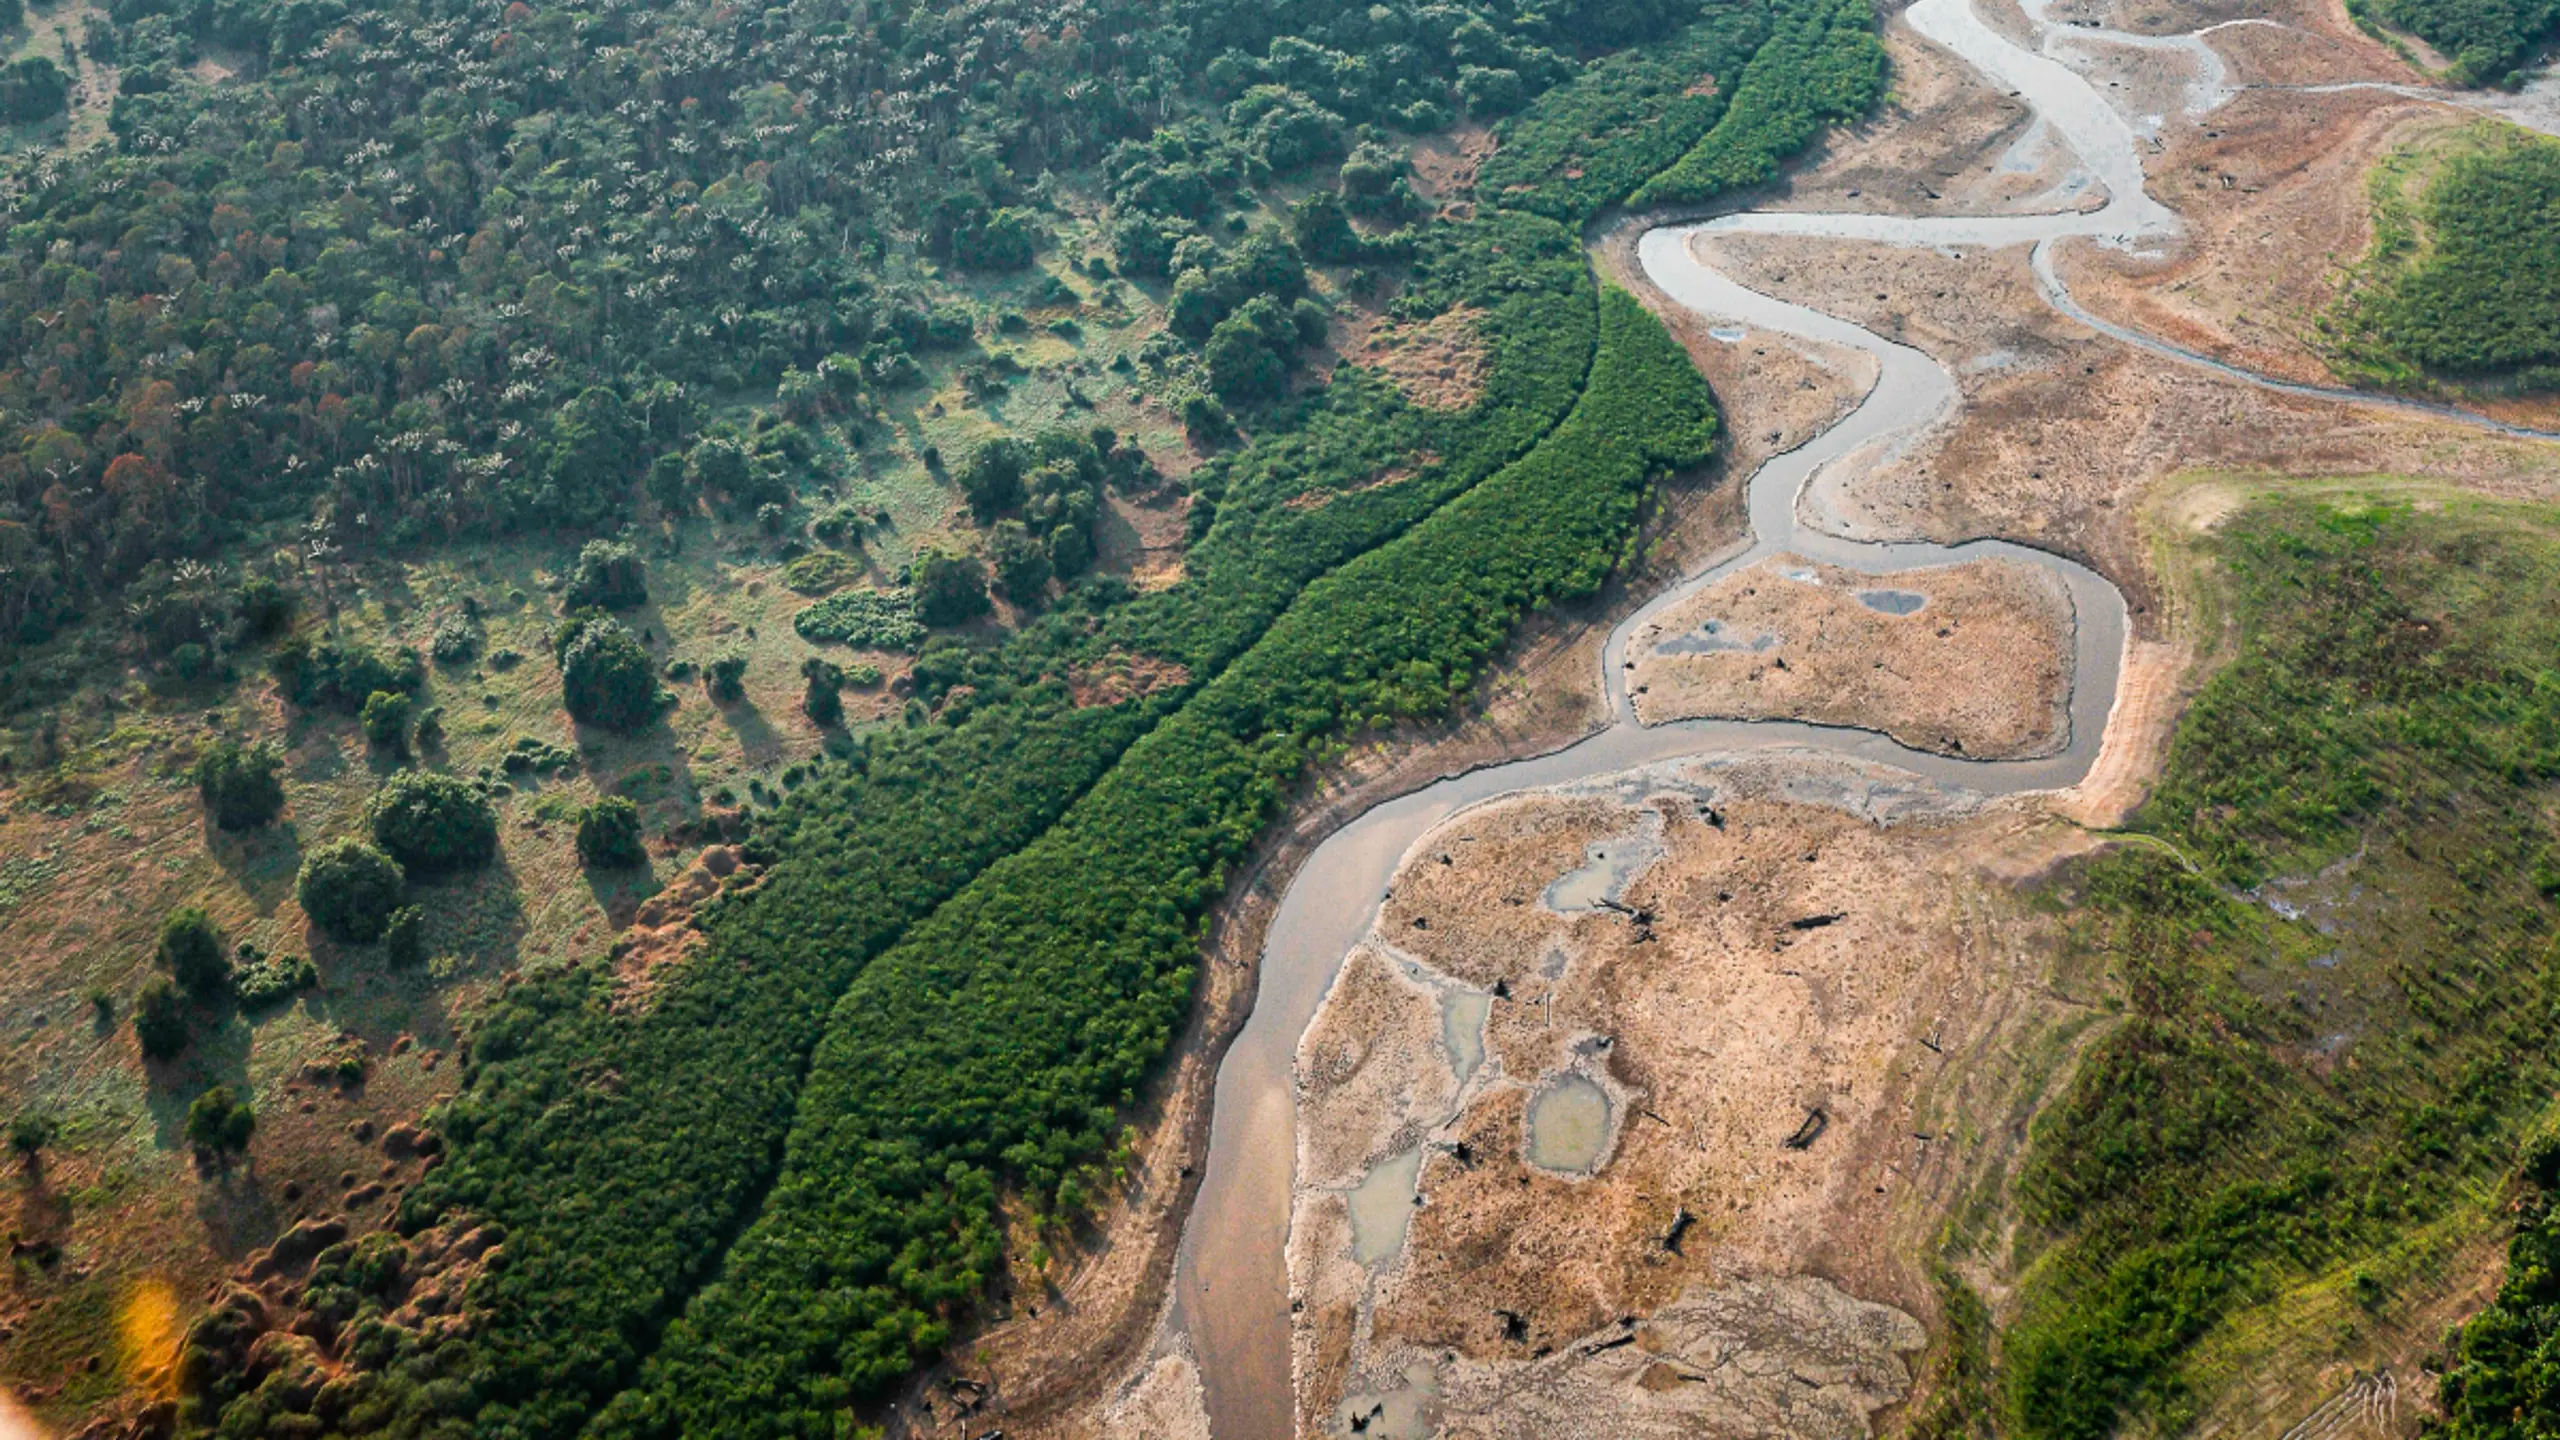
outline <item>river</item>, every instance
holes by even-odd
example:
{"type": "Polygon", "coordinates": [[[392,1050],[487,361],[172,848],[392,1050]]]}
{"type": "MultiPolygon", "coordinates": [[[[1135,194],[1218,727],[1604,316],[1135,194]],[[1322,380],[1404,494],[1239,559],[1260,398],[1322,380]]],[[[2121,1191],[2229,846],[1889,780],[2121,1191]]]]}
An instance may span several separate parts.
{"type": "MultiPolygon", "coordinates": [[[[1254,1009],[1217,1075],[1209,1157],[1178,1260],[1170,1321],[1197,1355],[1215,1440],[1285,1440],[1293,1434],[1290,1309],[1285,1255],[1295,1154],[1294,1052],[1344,959],[1374,921],[1382,895],[1411,845],[1461,808],[1507,794],[1596,778],[1664,760],[1792,746],[1886,764],[1980,795],[2066,788],[2088,772],[2103,738],[2126,645],[2125,600],[2107,579],[2061,556],[2004,541],[1867,543],[1839,537],[1830,516],[1800,517],[1800,505],[1838,489],[1810,483],[1829,466],[1873,465],[1921,441],[1956,413],[1960,394],[1950,373],[1927,355],[1847,321],[1746,287],[1702,261],[1689,241],[1697,233],[1840,238],[1961,252],[2029,245],[2044,297],[2074,319],[2154,353],[2285,392],[2427,411],[2498,430],[2511,428],[2433,405],[2271,380],[2095,318],[2075,304],[2051,264],[2052,246],[2071,237],[2127,248],[2153,247],[2175,236],[2178,217],[2146,192],[2140,151],[2149,143],[2080,73],[1997,32],[1964,0],[1918,0],[1906,14],[1911,27],[2023,102],[2080,161],[2083,181],[2108,197],[2098,209],[1971,218],[1847,213],[1751,212],[1656,226],[1639,237],[1636,256],[1649,280],[1674,302],[1706,316],[1863,352],[1877,361],[1877,380],[1855,410],[1802,447],[1772,458],[1748,479],[1748,546],[1663,591],[1612,629],[1601,659],[1610,726],[1560,751],[1455,777],[1375,807],[1324,841],[1297,872],[1267,932],[1254,1009]],[[1657,613],[1740,568],[1782,551],[1871,574],[2003,557],[2042,566],[2062,579],[2077,615],[2067,746],[2048,759],[1976,762],[1911,750],[1871,731],[1788,722],[1690,721],[1648,727],[1636,723],[1624,680],[1628,640],[1657,613]]],[[[2203,36],[2141,37],[2072,26],[2073,45],[2119,43],[2198,56],[2189,109],[2211,109],[2232,92],[2203,36]]],[[[2033,3],[2024,13],[2050,51],[2053,28],[2033,3]]]]}

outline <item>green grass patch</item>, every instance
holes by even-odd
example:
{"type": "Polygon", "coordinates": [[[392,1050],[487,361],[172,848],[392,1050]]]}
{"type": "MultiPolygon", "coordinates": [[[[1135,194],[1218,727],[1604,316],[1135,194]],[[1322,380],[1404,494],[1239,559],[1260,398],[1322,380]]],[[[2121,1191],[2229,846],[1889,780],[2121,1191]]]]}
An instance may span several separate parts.
{"type": "Polygon", "coordinates": [[[2123,994],[2127,1018],[2091,1051],[2062,1099],[2037,1121],[2016,1193],[2037,1257],[2004,1345],[2004,1401],[2013,1434],[2095,1440],[2136,1421],[2173,1433],[2195,1417],[2216,1378],[2198,1365],[2208,1345],[2328,1275],[2388,1305],[2396,1250],[2409,1234],[2468,1212],[2509,1162],[2517,1129],[2560,1077],[2551,1059],[2552,907],[2542,883],[2553,838],[2546,807],[2560,767],[2560,620],[2542,600],[2560,580],[2560,533],[2545,510],[2456,499],[2420,504],[2271,500],[2228,521],[2210,544],[2240,645],[2180,726],[2160,788],[2139,823],[2203,864],[2197,874],[2160,846],[2118,849],[2067,881],[2071,962],[2104,970],[2123,994]]]}
{"type": "Polygon", "coordinates": [[[2319,332],[2341,377],[2386,386],[2417,389],[2437,380],[2494,388],[2536,390],[2560,389],[2560,142],[2486,121],[2389,156],[2368,179],[2375,226],[2371,245],[2319,322],[2319,332]]]}

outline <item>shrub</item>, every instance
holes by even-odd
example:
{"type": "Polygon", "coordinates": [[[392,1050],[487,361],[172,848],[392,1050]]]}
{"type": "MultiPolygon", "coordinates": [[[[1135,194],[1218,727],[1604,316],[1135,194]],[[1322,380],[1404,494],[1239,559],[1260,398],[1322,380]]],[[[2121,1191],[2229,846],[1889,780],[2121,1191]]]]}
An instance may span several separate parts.
{"type": "Polygon", "coordinates": [[[51,1118],[36,1112],[28,1111],[13,1117],[9,1131],[10,1148],[22,1157],[32,1157],[52,1143],[55,1135],[55,1126],[51,1118]]]}
{"type": "Polygon", "coordinates": [[[582,863],[598,868],[633,868],[647,865],[647,856],[639,807],[627,797],[609,796],[595,801],[580,813],[575,844],[582,863]]]}
{"type": "MultiPolygon", "coordinates": [[[[861,575],[861,565],[838,550],[816,550],[792,560],[784,567],[783,580],[788,587],[802,594],[821,595],[843,587],[861,575]]],[[[844,534],[842,518],[844,512],[838,511],[821,520],[822,527],[831,519],[838,521],[837,534],[844,534]]]]}
{"type": "Polygon", "coordinates": [[[448,774],[406,769],[393,775],[374,796],[366,811],[375,841],[410,873],[428,876],[480,867],[497,853],[497,820],[488,799],[469,783],[448,774]]]}
{"type": "Polygon", "coordinates": [[[723,704],[733,704],[744,698],[743,679],[749,664],[747,656],[737,651],[729,651],[716,656],[706,668],[706,691],[714,701],[723,704]]]}
{"type": "Polygon", "coordinates": [[[144,1056],[157,1060],[165,1060],[179,1054],[189,1041],[188,1004],[174,983],[164,977],[155,977],[138,993],[133,1014],[133,1026],[144,1056]]]}
{"type": "Polygon", "coordinates": [[[185,1123],[185,1133],[189,1141],[200,1150],[217,1154],[235,1154],[246,1149],[255,1129],[256,1119],[253,1108],[246,1102],[236,1100],[228,1086],[217,1085],[204,1092],[190,1105],[185,1123]]]}
{"type": "Polygon", "coordinates": [[[289,700],[306,707],[325,703],[353,714],[377,691],[417,692],[425,681],[424,664],[414,650],[398,649],[385,654],[365,647],[325,642],[314,644],[297,635],[280,645],[271,666],[289,700]]]}
{"type": "Polygon", "coordinates": [[[910,591],[863,588],[838,592],[800,611],[793,621],[795,632],[813,643],[839,643],[858,648],[911,651],[925,635],[910,591]]]}
{"type": "Polygon", "coordinates": [[[559,633],[554,650],[562,670],[564,706],[580,721],[623,733],[638,729],[652,720],[668,700],[657,682],[651,657],[635,636],[619,622],[601,615],[590,615],[571,620],[559,633]]]}
{"type": "Polygon", "coordinates": [[[466,662],[478,647],[480,637],[477,629],[467,617],[456,615],[442,620],[434,631],[430,646],[432,657],[439,663],[451,665],[466,662]]]}
{"type": "Polygon", "coordinates": [[[408,749],[408,734],[412,705],[410,697],[401,693],[377,691],[368,698],[361,713],[362,728],[369,745],[397,756],[406,756],[408,749]]]}
{"type": "Polygon", "coordinates": [[[564,591],[564,605],[573,610],[596,607],[617,611],[636,607],[646,602],[645,564],[630,545],[595,539],[584,546],[564,591]]]}
{"type": "Polygon", "coordinates": [[[936,551],[919,558],[914,571],[917,614],[926,625],[940,627],[962,624],[991,610],[984,565],[972,557],[936,551]]]}
{"type": "Polygon", "coordinates": [[[271,823],[284,805],[284,793],[280,778],[282,763],[280,752],[271,744],[246,747],[225,738],[198,758],[193,774],[207,811],[222,830],[243,830],[271,823]]]}
{"type": "Polygon", "coordinates": [[[253,1009],[285,1000],[294,993],[318,983],[317,966],[306,956],[260,956],[244,942],[242,962],[236,966],[233,975],[233,988],[243,1009],[253,1009]]]}
{"type": "Polygon", "coordinates": [[[802,671],[806,682],[802,704],[803,711],[813,720],[824,727],[842,722],[843,706],[840,692],[846,681],[844,669],[821,657],[810,657],[803,662],[802,671]]]}
{"type": "Polygon", "coordinates": [[[220,933],[202,909],[188,906],[171,913],[164,922],[158,941],[156,960],[191,996],[207,996],[221,991],[232,977],[220,933]]]}
{"type": "Polygon", "coordinates": [[[345,838],[322,845],[307,856],[296,880],[297,901],[313,924],[326,934],[345,943],[366,943],[380,937],[403,894],[406,876],[399,863],[387,853],[361,840],[345,838]]]}
{"type": "Polygon", "coordinates": [[[423,911],[416,905],[405,905],[390,914],[383,935],[385,959],[391,967],[403,969],[414,967],[424,958],[423,943],[423,911]]]}

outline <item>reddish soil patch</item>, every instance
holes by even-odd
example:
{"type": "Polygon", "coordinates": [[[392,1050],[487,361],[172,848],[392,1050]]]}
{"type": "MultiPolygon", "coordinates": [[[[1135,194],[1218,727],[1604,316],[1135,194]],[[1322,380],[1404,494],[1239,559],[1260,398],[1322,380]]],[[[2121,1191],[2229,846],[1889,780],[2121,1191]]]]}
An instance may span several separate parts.
{"type": "Polygon", "coordinates": [[[1475,403],[1490,368],[1489,350],[1475,328],[1479,311],[1461,306],[1420,324],[1380,323],[1347,358],[1386,375],[1410,403],[1430,410],[1457,411],[1475,403]]]}
{"type": "Polygon", "coordinates": [[[1284,508],[1304,512],[1321,509],[1339,497],[1371,491],[1411,478],[1423,468],[1438,462],[1441,457],[1435,452],[1426,450],[1416,454],[1409,463],[1386,468],[1360,483],[1339,489],[1321,489],[1307,491],[1284,502],[1284,508]]]}
{"type": "Polygon", "coordinates": [[[1447,208],[1473,190],[1480,164],[1496,150],[1498,142],[1492,132],[1481,126],[1466,125],[1416,142],[1410,156],[1413,189],[1425,200],[1447,208]]]}
{"type": "Polygon", "coordinates": [[[1115,649],[1100,660],[1077,665],[1071,669],[1068,678],[1071,696],[1079,708],[1106,706],[1187,684],[1191,674],[1186,666],[1152,656],[1115,649]]]}

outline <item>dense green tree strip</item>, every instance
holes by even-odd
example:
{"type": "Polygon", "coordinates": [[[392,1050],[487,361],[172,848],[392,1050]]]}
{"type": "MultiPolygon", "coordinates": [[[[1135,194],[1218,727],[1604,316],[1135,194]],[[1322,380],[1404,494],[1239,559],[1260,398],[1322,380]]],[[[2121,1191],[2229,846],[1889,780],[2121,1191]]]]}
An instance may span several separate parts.
{"type": "Polygon", "coordinates": [[[2395,1243],[2474,1199],[2508,1167],[2518,1123],[2546,1100],[2556,1079],[2552,890],[2560,887],[2544,804],[2560,768],[2560,618],[2544,600],[2560,582],[2560,536],[2546,510],[2450,501],[2441,509],[2276,503],[2229,522],[2215,543],[2243,637],[2241,653],[2205,690],[2179,729],[2163,782],[2141,821],[2203,864],[2198,874],[2158,847],[2121,850],[2072,880],[2074,962],[2111,971],[2130,1011],[2036,1127],[2018,1191],[2034,1243],[2046,1243],[2002,1348],[2012,1434],[2092,1440],[2133,1428],[2176,1434],[2194,1412],[2186,1362],[2216,1326],[2293,1285],[2344,1270],[2361,1302],[2385,1306],[2411,1270],[2395,1243]],[[2322,885],[2356,896],[2332,934],[2254,903],[2238,887],[2352,858],[2352,869],[2322,885]]]}
{"type": "Polygon", "coordinates": [[[2560,0],[2360,0],[2349,8],[2361,13],[2366,2],[2383,21],[2420,37],[2452,61],[2448,79],[2459,85],[2487,85],[2510,79],[2560,27],[2560,0]]]}
{"type": "Polygon", "coordinates": [[[1611,290],[1601,300],[1601,343],[1589,386],[1572,416],[1531,454],[1387,545],[1316,583],[1252,650],[1145,738],[1041,840],[1000,862],[871,965],[840,1000],[805,1087],[780,1181],[719,1278],[672,1329],[640,1387],[618,1399],[599,1425],[605,1435],[745,1434],[835,1436],[845,1406],[891,1383],[938,1348],[995,1271],[997,1188],[1022,1187],[1043,1204],[1076,1207],[1073,1170],[1103,1153],[1121,1107],[1176,1034],[1190,998],[1201,918],[1307,762],[1331,740],[1392,717],[1436,713],[1461,695],[1530,607],[1595,589],[1626,541],[1651,478],[1707,459],[1717,430],[1712,400],[1682,351],[1632,299],[1611,290]]]}
{"type": "MultiPolygon", "coordinates": [[[[1500,146],[1480,167],[1477,190],[1489,200],[1576,224],[1622,200],[1689,151],[1725,114],[1732,87],[1769,32],[1770,6],[1765,0],[1712,4],[1699,22],[1667,42],[1607,56],[1543,95],[1499,128],[1500,146]]],[[[1779,0],[1783,7],[1801,6],[1806,0],[1779,0]]]]}
{"type": "Polygon", "coordinates": [[[2456,147],[2413,202],[2393,184],[2400,168],[2426,157],[2398,155],[2376,174],[2376,239],[2349,291],[2323,320],[2349,373],[2386,383],[2419,384],[2430,374],[2463,379],[2511,379],[2527,388],[2560,388],[2560,142],[2501,126],[2484,126],[2454,138],[2456,147]]]}
{"type": "Polygon", "coordinates": [[[1386,382],[1351,368],[1254,446],[1215,458],[1191,479],[1196,514],[1218,518],[1186,557],[1187,582],[1161,595],[1142,597],[1108,614],[1106,643],[1200,667],[1224,663],[1252,641],[1310,578],[1403,528],[1523,453],[1571,407],[1592,358],[1594,300],[1574,233],[1535,216],[1495,211],[1469,223],[1431,227],[1393,312],[1416,321],[1466,306],[1495,363],[1475,405],[1454,416],[1406,405],[1386,382]],[[1396,469],[1413,471],[1401,483],[1367,488],[1370,481],[1396,469]]]}
{"type": "Polygon", "coordinates": [[[1770,35],[1743,69],[1721,119],[1685,156],[1637,189],[1630,202],[1636,206],[1696,203],[1773,179],[1780,164],[1812,142],[1826,126],[1862,117],[1883,92],[1889,67],[1868,0],[1799,0],[1773,7],[1770,35]]]}

